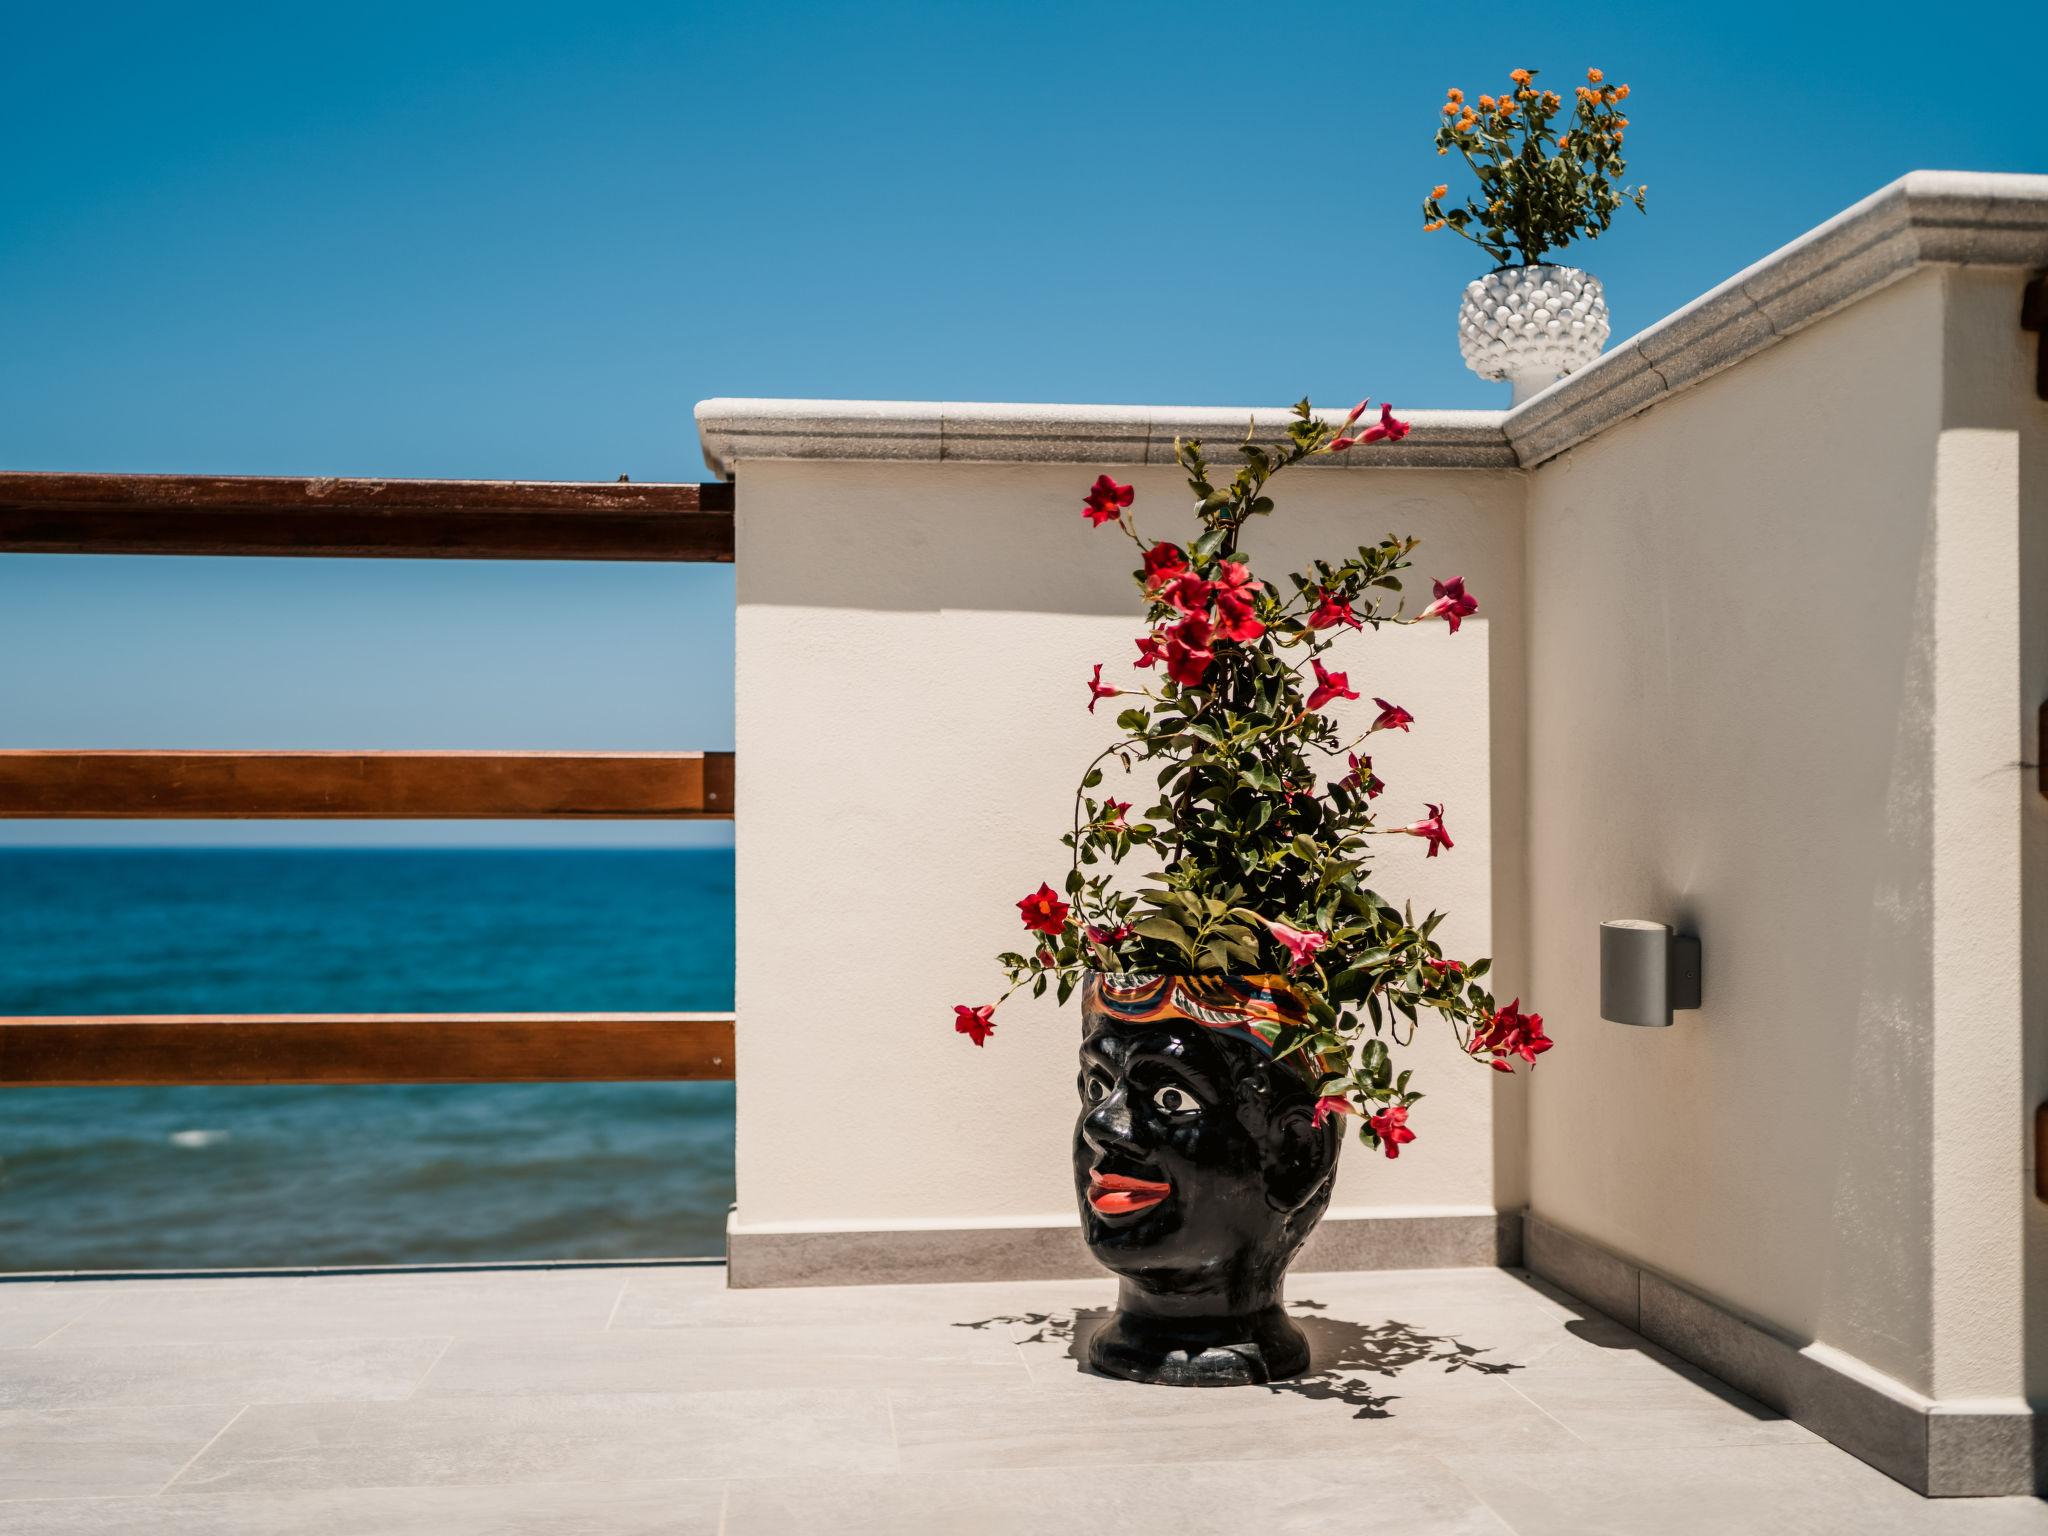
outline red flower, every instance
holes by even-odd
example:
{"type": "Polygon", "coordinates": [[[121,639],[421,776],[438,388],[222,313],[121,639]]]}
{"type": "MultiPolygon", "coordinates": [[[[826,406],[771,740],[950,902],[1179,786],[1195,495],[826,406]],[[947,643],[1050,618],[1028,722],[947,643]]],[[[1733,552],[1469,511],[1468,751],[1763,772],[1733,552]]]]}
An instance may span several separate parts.
{"type": "Polygon", "coordinates": [[[1199,685],[1213,660],[1213,629],[1206,617],[1193,613],[1174,625],[1168,632],[1165,654],[1168,676],[1182,686],[1199,685]]]}
{"type": "Polygon", "coordinates": [[[1321,932],[1300,930],[1269,919],[1265,924],[1292,957],[1292,966],[1297,969],[1310,964],[1315,953],[1329,943],[1329,937],[1321,932]]]}
{"type": "Polygon", "coordinates": [[[1368,1122],[1380,1141],[1390,1159],[1398,1157],[1400,1145],[1414,1141],[1415,1133],[1407,1128],[1405,1123],[1408,1111],[1406,1105],[1392,1105],[1370,1117],[1368,1122]]]}
{"type": "Polygon", "coordinates": [[[1331,700],[1339,697],[1355,700],[1361,696],[1349,688],[1347,674],[1328,672],[1319,658],[1311,660],[1316,684],[1307,701],[1307,708],[1312,711],[1320,708],[1331,700]]]}
{"type": "Polygon", "coordinates": [[[956,1032],[969,1036],[977,1047],[982,1047],[995,1027],[992,1018],[995,1005],[985,1005],[974,1007],[955,1005],[956,1032]]]}
{"type": "Polygon", "coordinates": [[[1155,590],[1185,574],[1189,568],[1185,553],[1177,546],[1166,541],[1151,546],[1144,554],[1143,585],[1148,592],[1155,590]]]}
{"type": "Polygon", "coordinates": [[[1475,1057],[1490,1055],[1493,1059],[1487,1064],[1497,1071],[1512,1072],[1513,1068],[1504,1058],[1517,1055],[1533,1067],[1536,1056],[1550,1049],[1554,1043],[1544,1034],[1542,1016],[1534,1013],[1522,1015],[1518,997],[1504,1008],[1496,1011],[1483,1028],[1476,1030],[1469,1049],[1475,1057]]]}
{"type": "Polygon", "coordinates": [[[1162,644],[1157,633],[1136,638],[1136,642],[1139,652],[1139,659],[1132,664],[1136,668],[1149,668],[1162,658],[1163,652],[1162,644]]]}
{"type": "Polygon", "coordinates": [[[1425,959],[1424,964],[1437,972],[1440,979],[1462,978],[1464,969],[1461,962],[1447,960],[1425,959]]]}
{"type": "Polygon", "coordinates": [[[1338,435],[1328,444],[1331,452],[1341,452],[1357,444],[1361,439],[1347,434],[1369,406],[1369,398],[1360,401],[1346,417],[1338,435]]]}
{"type": "Polygon", "coordinates": [[[1350,1101],[1345,1096],[1321,1096],[1316,1100],[1312,1112],[1312,1128],[1319,1128],[1330,1116],[1357,1113],[1350,1101]]]}
{"type": "Polygon", "coordinates": [[[1441,616],[1447,619],[1450,632],[1454,634],[1458,631],[1462,618],[1478,611],[1477,600],[1466,593],[1462,577],[1455,577],[1446,582],[1433,582],[1434,601],[1418,615],[1419,620],[1441,616]]]}
{"type": "Polygon", "coordinates": [[[1332,787],[1355,791],[1363,789],[1369,799],[1374,798],[1384,791],[1385,785],[1372,771],[1370,755],[1362,759],[1354,753],[1348,755],[1351,771],[1332,787]]]}
{"type": "Polygon", "coordinates": [[[1134,487],[1117,483],[1107,473],[1099,476],[1084,501],[1084,517],[1097,527],[1119,518],[1122,509],[1131,506],[1135,498],[1134,487]]]}
{"type": "Polygon", "coordinates": [[[1108,830],[1126,830],[1125,814],[1131,807],[1131,803],[1118,801],[1112,798],[1105,800],[1102,806],[1102,820],[1100,824],[1108,830]]]}
{"type": "Polygon", "coordinates": [[[1212,651],[1205,647],[1191,646],[1176,633],[1168,639],[1165,649],[1166,670],[1172,681],[1184,687],[1199,686],[1214,658],[1212,651]]]}
{"type": "Polygon", "coordinates": [[[1184,615],[1207,617],[1211,598],[1212,583],[1190,572],[1179,577],[1163,594],[1165,601],[1184,615]]]}
{"type": "Polygon", "coordinates": [[[1384,699],[1376,697],[1374,702],[1380,706],[1381,713],[1377,716],[1368,733],[1383,729],[1396,728],[1406,732],[1415,718],[1403,708],[1391,704],[1384,699]]]}
{"type": "Polygon", "coordinates": [[[1410,423],[1393,418],[1391,404],[1382,406],[1380,423],[1361,434],[1359,441],[1369,444],[1383,439],[1397,441],[1405,437],[1410,430],[1410,423]]]}
{"type": "Polygon", "coordinates": [[[1434,858],[1438,853],[1440,848],[1447,849],[1454,845],[1442,822],[1442,806],[1429,803],[1426,807],[1429,814],[1423,819],[1395,830],[1407,834],[1426,838],[1429,843],[1427,857],[1434,858]]]}
{"type": "Polygon", "coordinates": [[[1247,566],[1240,562],[1226,561],[1221,563],[1218,577],[1212,584],[1212,595],[1219,619],[1218,632],[1225,639],[1242,642],[1254,641],[1264,634],[1265,626],[1256,618],[1255,606],[1259,585],[1252,579],[1247,566]]]}
{"type": "Polygon", "coordinates": [[[1327,589],[1319,589],[1319,600],[1316,608],[1307,618],[1309,628],[1320,630],[1342,625],[1362,629],[1363,623],[1354,611],[1349,601],[1339,599],[1327,589]]]}
{"type": "Polygon", "coordinates": [[[1039,889],[1016,903],[1023,917],[1024,926],[1029,930],[1055,935],[1062,933],[1067,920],[1069,907],[1048,885],[1042,883],[1039,889]]]}
{"type": "Polygon", "coordinates": [[[1094,664],[1092,677],[1088,684],[1091,695],[1088,710],[1092,715],[1101,699],[1119,696],[1124,691],[1101,684],[1100,679],[1102,664],[1094,664]]]}
{"type": "Polygon", "coordinates": [[[1119,924],[1113,930],[1095,925],[1088,925],[1084,930],[1088,939],[1098,944],[1109,946],[1132,937],[1133,929],[1127,924],[1119,924]]]}

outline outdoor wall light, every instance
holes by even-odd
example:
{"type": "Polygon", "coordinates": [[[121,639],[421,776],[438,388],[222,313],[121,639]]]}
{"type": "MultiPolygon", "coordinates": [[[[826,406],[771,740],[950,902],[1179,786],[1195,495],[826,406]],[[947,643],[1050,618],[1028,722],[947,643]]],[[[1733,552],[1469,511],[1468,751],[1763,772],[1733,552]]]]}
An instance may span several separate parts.
{"type": "Polygon", "coordinates": [[[1674,1011],[1700,1008],[1702,955],[1699,937],[1677,934],[1667,924],[1639,919],[1621,919],[1602,922],[1600,962],[1601,1015],[1606,1020],[1634,1026],[1670,1027],[1674,1011]]]}

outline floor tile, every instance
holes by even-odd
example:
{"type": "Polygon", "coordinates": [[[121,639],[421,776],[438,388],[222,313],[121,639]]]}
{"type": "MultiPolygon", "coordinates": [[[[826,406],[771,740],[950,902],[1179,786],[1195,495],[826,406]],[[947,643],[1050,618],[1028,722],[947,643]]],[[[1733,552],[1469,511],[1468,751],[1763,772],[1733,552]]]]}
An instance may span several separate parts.
{"type": "Polygon", "coordinates": [[[101,1303],[103,1298],[64,1285],[45,1285],[28,1288],[0,1285],[0,1348],[29,1348],[40,1343],[101,1303]]]}
{"type": "Polygon", "coordinates": [[[969,1324],[1000,1316],[1052,1307],[1111,1305],[1117,1292],[1113,1280],[895,1286],[802,1287],[727,1290],[692,1276],[636,1272],[629,1278],[611,1326],[624,1329],[814,1325],[855,1326],[891,1322],[969,1324]]]}
{"type": "Polygon", "coordinates": [[[398,1399],[410,1394],[450,1342],[445,1337],[377,1340],[298,1340],[252,1344],[220,1343],[0,1350],[0,1408],[63,1408],[188,1405],[398,1399]]]}
{"type": "Polygon", "coordinates": [[[1121,1465],[1112,1475],[1051,1468],[1002,1471],[958,1471],[734,1482],[727,1510],[726,1536],[789,1536],[793,1533],[829,1532],[836,1536],[1041,1536],[1047,1532],[1104,1530],[1127,1536],[1307,1536],[1371,1526],[1409,1536],[1507,1536],[1507,1526],[1439,1463],[1428,1458],[1387,1457],[1355,1462],[1236,1462],[1221,1466],[1121,1465]]]}
{"type": "Polygon", "coordinates": [[[1319,1458],[1424,1453],[1468,1444],[1480,1425],[1493,1445],[1531,1449],[1555,1443],[1562,1434],[1555,1422],[1509,1388],[1494,1382],[1348,1385],[1322,1382],[1222,1390],[1178,1389],[1089,1377],[1082,1386],[1023,1394],[964,1388],[889,1392],[901,1463],[907,1469],[1082,1466],[1319,1458]]]}
{"type": "Polygon", "coordinates": [[[1314,1351],[1306,1376],[1270,1387],[1198,1392],[1118,1382],[1085,1369],[1086,1340],[1115,1302],[1111,1280],[729,1292],[716,1269],[465,1272],[0,1285],[0,1413],[0,1536],[233,1536],[598,1533],[946,1530],[947,1536],[1100,1527],[1128,1536],[1396,1527],[1405,1535],[1807,1533],[2048,1534],[2048,1506],[2031,1500],[1925,1500],[1544,1282],[1508,1270],[1302,1275],[1290,1282],[1290,1305],[1314,1351]]]}
{"type": "Polygon", "coordinates": [[[1927,1499],[1829,1445],[1815,1444],[1556,1451],[1549,1454],[1450,1454],[1443,1460],[1521,1536],[1745,1536],[1752,1532],[1786,1536],[2033,1536],[2048,1532],[2048,1505],[2034,1499],[1927,1499]]]}
{"type": "Polygon", "coordinates": [[[41,1411],[0,1409],[0,1500],[153,1493],[165,1485],[234,1419],[235,1408],[178,1407],[41,1411]]]}
{"type": "Polygon", "coordinates": [[[1742,1444],[1823,1443],[1800,1424],[1710,1378],[1666,1374],[1658,1376],[1535,1377],[1515,1380],[1512,1386],[1582,1442],[1594,1446],[1650,1446],[1661,1448],[1742,1444]]]}
{"type": "Polygon", "coordinates": [[[48,1342],[68,1348],[137,1344],[240,1342],[294,1339],[395,1337],[464,1334],[525,1334],[601,1329],[614,1311],[625,1282],[620,1270],[478,1273],[470,1272],[241,1280],[191,1288],[166,1288],[147,1281],[126,1282],[48,1342]]]}
{"type": "Polygon", "coordinates": [[[974,1383],[1023,1389],[1030,1383],[1021,1355],[1004,1332],[962,1330],[940,1323],[767,1328],[615,1330],[585,1335],[458,1339],[422,1384],[421,1396],[499,1396],[572,1393],[673,1392],[774,1388],[925,1386],[974,1383]]]}
{"type": "Polygon", "coordinates": [[[725,1497],[723,1483],[694,1482],[536,1485],[517,1487],[371,1489],[293,1493],[178,1495],[148,1498],[0,1502],[0,1536],[717,1536],[725,1497]]]}
{"type": "Polygon", "coordinates": [[[253,1406],[175,1482],[175,1492],[505,1484],[775,1475],[797,1466],[821,1470],[888,1469],[895,1461],[887,1403],[873,1390],[795,1390],[670,1394],[644,1393],[478,1398],[419,1398],[399,1403],[253,1406]]]}

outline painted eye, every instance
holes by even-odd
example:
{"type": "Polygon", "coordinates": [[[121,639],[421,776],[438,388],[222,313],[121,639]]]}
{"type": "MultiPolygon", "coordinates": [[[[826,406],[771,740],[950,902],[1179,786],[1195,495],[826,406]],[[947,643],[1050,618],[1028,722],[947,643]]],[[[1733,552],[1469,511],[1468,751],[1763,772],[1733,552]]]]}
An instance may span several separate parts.
{"type": "Polygon", "coordinates": [[[1157,1108],[1169,1114],[1183,1114],[1199,1109],[1198,1101],[1186,1090],[1176,1086],[1166,1086],[1153,1091],[1152,1102],[1157,1108]]]}

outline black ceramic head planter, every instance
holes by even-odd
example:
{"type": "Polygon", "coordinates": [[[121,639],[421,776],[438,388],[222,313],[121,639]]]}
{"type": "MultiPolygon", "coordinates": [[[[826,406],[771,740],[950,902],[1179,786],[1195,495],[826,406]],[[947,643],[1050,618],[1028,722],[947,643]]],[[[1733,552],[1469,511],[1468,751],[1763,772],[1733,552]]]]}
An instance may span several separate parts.
{"type": "Polygon", "coordinates": [[[1074,1169],[1085,1239],[1096,1258],[1121,1279],[1118,1311],[1090,1342],[1090,1362],[1105,1373],[1140,1381],[1192,1386],[1229,1385],[1283,1379],[1308,1367],[1308,1343],[1281,1308],[1284,1271],[1329,1204],[1341,1140],[1337,1122],[1314,1126],[1313,1063],[1273,1060],[1273,1037],[1305,1014],[1299,996],[1278,977],[1158,977],[1096,974],[1083,980],[1082,1107],[1074,1138],[1074,1169]]]}

